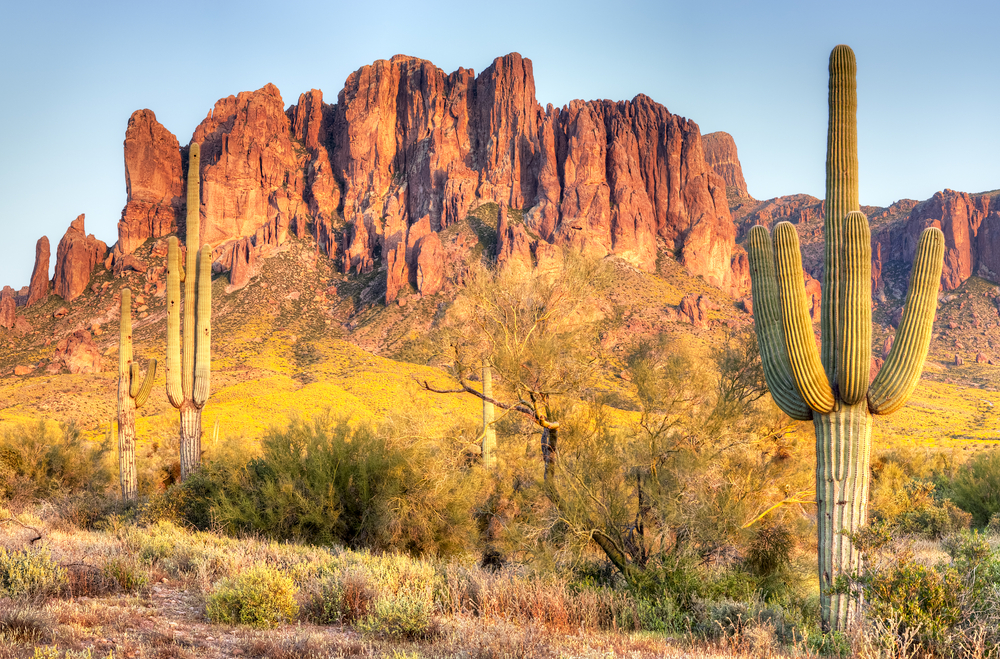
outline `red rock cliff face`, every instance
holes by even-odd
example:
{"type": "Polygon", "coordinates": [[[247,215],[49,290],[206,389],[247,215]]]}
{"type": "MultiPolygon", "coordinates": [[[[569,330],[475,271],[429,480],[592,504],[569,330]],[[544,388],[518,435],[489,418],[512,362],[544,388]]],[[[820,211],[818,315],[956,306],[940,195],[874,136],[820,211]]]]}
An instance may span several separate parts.
{"type": "MultiPolygon", "coordinates": [[[[541,106],[536,99],[531,62],[515,53],[497,59],[478,76],[464,68],[447,75],[428,61],[402,56],[376,62],[349,75],[335,105],[326,105],[318,89],[302,95],[286,112],[280,93],[273,85],[220,100],[193,135],[202,152],[201,237],[215,248],[215,260],[224,267],[284,241],[291,231],[302,237],[311,231],[327,255],[341,257],[345,271],[366,271],[392,263],[391,289],[407,283],[425,292],[436,289],[440,264],[430,263],[443,252],[419,241],[465,217],[469,210],[487,201],[518,210],[531,259],[550,254],[553,245],[567,245],[598,256],[617,254],[646,271],[654,268],[659,243],[693,272],[722,287],[729,286],[735,233],[726,201],[724,179],[706,164],[699,127],[642,95],[628,102],[576,101],[561,109],[541,106]]],[[[118,254],[128,254],[144,239],[183,228],[183,155],[173,138],[147,110],[133,114],[126,137],[126,163],[129,198],[119,229],[118,254]]]]}
{"type": "Polygon", "coordinates": [[[116,257],[130,254],[147,239],[163,236],[176,231],[179,213],[184,204],[184,177],[178,139],[157,121],[154,113],[147,109],[134,112],[129,121],[124,144],[127,202],[118,225],[118,240],[114,250],[116,257]]]}
{"type": "Polygon", "coordinates": [[[741,196],[747,196],[748,192],[738,155],[735,142],[731,135],[725,132],[719,131],[703,135],[703,146],[707,163],[717,173],[724,179],[727,187],[733,187],[741,196]]]}
{"type": "Polygon", "coordinates": [[[304,222],[307,209],[303,199],[304,185],[303,169],[307,159],[306,151],[292,142],[291,125],[278,89],[270,84],[258,90],[221,99],[194,132],[193,141],[201,144],[201,241],[214,245],[252,235],[266,242],[280,244],[296,221],[304,222]]]}
{"type": "Polygon", "coordinates": [[[68,302],[78,297],[86,288],[94,268],[105,257],[107,246],[92,234],[86,235],[83,213],[73,221],[57,247],[54,278],[54,292],[68,302]]]}
{"type": "MultiPolygon", "coordinates": [[[[513,54],[498,59],[479,76],[463,68],[448,76],[427,61],[401,56],[363,67],[349,77],[336,106],[333,167],[344,188],[342,215],[349,225],[345,240],[345,270],[363,271],[395,251],[401,241],[410,242],[410,229],[426,217],[434,232],[461,218],[476,204],[491,202],[522,210],[531,241],[572,246],[595,255],[618,254],[644,270],[654,269],[658,238],[693,272],[723,287],[731,283],[730,265],[735,233],[726,202],[724,181],[706,165],[698,127],[642,95],[629,102],[575,101],[563,109],[542,108],[535,99],[531,62],[513,54]]],[[[398,270],[401,262],[393,256],[393,267],[398,270]]]]}
{"type": "Polygon", "coordinates": [[[941,285],[946,291],[955,288],[971,276],[978,275],[994,281],[1000,281],[1000,201],[994,196],[969,194],[946,189],[914,207],[907,220],[903,232],[894,238],[893,245],[908,262],[912,260],[920,233],[928,226],[936,226],[945,233],[945,259],[941,285]]]}

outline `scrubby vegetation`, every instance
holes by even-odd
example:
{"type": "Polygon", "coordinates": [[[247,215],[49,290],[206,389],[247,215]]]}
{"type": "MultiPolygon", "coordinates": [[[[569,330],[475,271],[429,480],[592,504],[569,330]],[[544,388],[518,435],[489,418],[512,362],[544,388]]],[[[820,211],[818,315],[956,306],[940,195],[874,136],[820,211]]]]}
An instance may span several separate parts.
{"type": "Polygon", "coordinates": [[[839,587],[865,601],[865,619],[851,636],[820,632],[811,499],[811,435],[778,413],[763,393],[753,337],[736,331],[706,360],[670,339],[636,343],[620,360],[624,396],[609,398],[599,384],[606,374],[593,368],[579,390],[550,398],[559,423],[558,457],[547,476],[540,427],[528,414],[497,415],[498,465],[490,471],[480,466],[474,426],[432,427],[405,410],[378,423],[321,414],[276,425],[258,444],[225,437],[184,485],[147,479],[141,490],[151,493],[132,506],[120,504],[108,445],[83,442],[73,427],[41,424],[6,428],[0,438],[5,507],[0,512],[0,656],[29,657],[33,651],[124,656],[334,656],[668,656],[679,648],[743,655],[985,656],[996,645],[1000,602],[1000,529],[989,505],[998,453],[985,451],[966,461],[960,452],[888,448],[873,456],[870,527],[854,539],[873,558],[839,587]]]}

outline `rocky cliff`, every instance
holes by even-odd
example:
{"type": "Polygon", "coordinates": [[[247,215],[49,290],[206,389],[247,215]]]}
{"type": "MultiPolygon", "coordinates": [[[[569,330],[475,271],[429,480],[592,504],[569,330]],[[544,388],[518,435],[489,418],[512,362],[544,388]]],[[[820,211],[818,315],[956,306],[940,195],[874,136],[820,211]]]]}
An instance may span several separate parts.
{"type": "MultiPolygon", "coordinates": [[[[513,53],[497,59],[479,75],[463,67],[448,75],[428,61],[400,55],[362,67],[348,77],[334,104],[328,104],[318,89],[303,93],[287,110],[279,90],[272,85],[219,100],[192,134],[202,151],[200,215],[202,239],[212,244],[215,272],[230,272],[231,290],[245,286],[259,269],[259,262],[292,236],[310,237],[346,274],[385,270],[385,302],[392,302],[406,286],[428,296],[446,286],[448,260],[456,257],[439,235],[483,203],[500,206],[495,253],[501,263],[531,268],[556,257],[561,246],[596,256],[616,254],[641,270],[652,271],[661,252],[679,261],[689,272],[737,296],[749,289],[747,259],[735,240],[750,226],[787,219],[799,225],[807,271],[819,278],[823,201],[801,194],[760,202],[748,197],[734,138],[722,131],[702,137],[697,125],[641,94],[630,101],[573,101],[560,109],[537,102],[531,61],[513,53]]],[[[940,225],[948,240],[944,286],[951,289],[975,273],[995,280],[1000,272],[1000,218],[996,196],[945,191],[924,203],[901,201],[887,209],[868,208],[874,239],[873,283],[881,291],[884,264],[911,258],[916,237],[925,226],[940,225]]],[[[184,230],[187,147],[158,122],[152,110],[137,110],[128,121],[124,144],[127,202],[118,225],[118,241],[105,265],[115,273],[144,268],[132,253],[147,240],[184,230]]],[[[82,215],[58,245],[54,291],[69,301],[80,294],[106,247],[84,233],[82,215]]],[[[34,302],[48,295],[48,240],[38,241],[32,285],[17,305],[34,302]]]]}
{"type": "Polygon", "coordinates": [[[735,142],[731,135],[722,131],[717,131],[703,136],[703,145],[706,161],[710,167],[723,178],[727,187],[734,191],[740,196],[748,196],[747,186],[743,174],[735,142]]]}
{"type": "MultiPolygon", "coordinates": [[[[376,62],[351,74],[332,106],[317,89],[304,94],[286,111],[279,91],[273,85],[220,100],[192,136],[202,147],[201,236],[213,245],[219,270],[235,270],[233,286],[244,284],[251,260],[295,234],[313,236],[328,255],[338,257],[345,272],[368,272],[380,266],[388,269],[387,302],[407,283],[424,293],[438,288],[444,252],[433,235],[462,219],[476,206],[491,202],[515,211],[519,221],[510,227],[533,255],[563,244],[598,256],[617,254],[644,270],[654,269],[659,244],[691,271],[722,287],[729,287],[735,234],[725,197],[725,182],[706,164],[698,126],[642,95],[626,102],[576,101],[563,108],[542,107],[536,99],[531,61],[515,53],[498,59],[478,76],[466,68],[447,74],[425,60],[402,56],[376,62]]],[[[185,152],[147,109],[131,118],[125,141],[128,200],[120,223],[115,258],[129,254],[144,240],[178,230],[184,199],[181,171],[185,152]]]]}

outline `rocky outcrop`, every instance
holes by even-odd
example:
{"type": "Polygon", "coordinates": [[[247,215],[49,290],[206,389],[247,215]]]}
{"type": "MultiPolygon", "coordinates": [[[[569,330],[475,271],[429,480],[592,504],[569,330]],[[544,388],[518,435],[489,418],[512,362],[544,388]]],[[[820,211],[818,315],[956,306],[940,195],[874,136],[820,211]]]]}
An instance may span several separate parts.
{"type": "Polygon", "coordinates": [[[719,310],[719,306],[707,296],[701,295],[690,294],[681,299],[676,312],[678,320],[688,322],[697,328],[708,328],[710,325],[710,312],[719,310]]]}
{"type": "Polygon", "coordinates": [[[130,254],[147,239],[163,236],[177,231],[179,217],[184,204],[184,177],[180,147],[177,138],[158,122],[152,110],[144,109],[133,113],[129,120],[124,143],[124,149],[127,201],[118,225],[118,240],[114,249],[115,258],[130,254]]]}
{"type": "Polygon", "coordinates": [[[906,221],[902,235],[897,236],[893,246],[908,263],[912,260],[920,234],[927,226],[936,226],[945,233],[945,259],[941,286],[946,290],[954,289],[971,276],[978,275],[994,281],[1000,281],[1000,202],[995,195],[973,195],[946,189],[914,207],[906,221]]]}
{"type": "Polygon", "coordinates": [[[269,84],[260,89],[219,100],[206,118],[195,130],[192,140],[201,144],[201,240],[213,245],[253,235],[257,246],[263,241],[278,246],[287,238],[289,229],[298,221],[305,221],[306,205],[303,199],[304,179],[302,171],[308,155],[292,143],[291,122],[286,114],[281,94],[274,85],[269,84]]]}
{"type": "Polygon", "coordinates": [[[60,341],[47,369],[57,373],[64,368],[71,373],[100,373],[103,365],[101,353],[99,349],[93,342],[91,333],[86,330],[79,329],[60,341]]]}
{"type": "MultiPolygon", "coordinates": [[[[201,237],[213,246],[216,264],[233,264],[241,248],[241,263],[248,264],[247,247],[259,258],[291,236],[312,236],[323,251],[342,260],[344,271],[369,272],[379,265],[390,270],[388,286],[397,292],[403,280],[419,288],[420,270],[433,264],[412,248],[423,238],[465,218],[474,206],[493,202],[512,212],[498,253],[509,256],[508,243],[523,264],[546,260],[564,245],[595,256],[618,255],[642,270],[653,271],[659,247],[676,257],[693,274],[733,291],[744,289],[745,261],[733,252],[735,233],[725,195],[727,184],[746,191],[732,138],[720,132],[704,143],[697,125],[641,94],[630,101],[574,101],[562,108],[542,107],[536,99],[531,61],[515,53],[497,59],[479,75],[463,67],[448,75],[427,61],[401,55],[360,68],[348,77],[335,105],[324,104],[321,91],[311,90],[285,111],[280,92],[272,85],[219,100],[192,137],[202,146],[201,237]],[[415,236],[412,227],[426,220],[428,232],[415,236]],[[396,258],[399,243],[407,243],[405,259],[396,258]]],[[[132,115],[125,141],[128,201],[120,223],[116,254],[127,255],[144,240],[184,228],[183,149],[148,109],[132,115]]]]}
{"type": "Polygon", "coordinates": [[[706,162],[713,170],[723,178],[727,187],[732,189],[742,196],[748,196],[747,188],[739,159],[735,142],[731,135],[725,132],[719,131],[704,135],[702,139],[706,162]]]}
{"type": "Polygon", "coordinates": [[[80,214],[72,223],[58,245],[55,267],[54,282],[54,292],[67,301],[72,301],[85,291],[94,268],[103,259],[107,251],[107,245],[92,234],[86,235],[84,223],[84,215],[80,214]]]}
{"type": "Polygon", "coordinates": [[[50,284],[48,275],[50,259],[50,246],[47,236],[43,236],[36,242],[36,255],[29,287],[28,295],[26,304],[29,306],[48,297],[50,284]]]}
{"type": "Polygon", "coordinates": [[[531,252],[539,242],[570,246],[595,255],[618,254],[644,270],[654,269],[658,239],[694,273],[720,285],[729,285],[734,232],[725,197],[725,182],[705,164],[698,127],[642,95],[626,102],[576,101],[561,109],[542,108],[535,99],[531,62],[514,53],[498,59],[479,76],[464,68],[448,75],[424,60],[400,56],[361,68],[349,77],[338,99],[332,140],[334,173],[343,184],[342,213],[349,226],[345,236],[345,269],[361,272],[389,256],[417,220],[427,216],[434,233],[463,217],[473,205],[491,202],[523,212],[524,234],[531,252]]]}
{"type": "Polygon", "coordinates": [[[0,293],[0,327],[10,329],[14,327],[16,310],[16,292],[10,286],[5,286],[0,293]]]}
{"type": "Polygon", "coordinates": [[[416,281],[417,289],[422,296],[433,295],[442,289],[444,282],[444,248],[437,233],[431,233],[419,240],[416,246],[416,281]]]}

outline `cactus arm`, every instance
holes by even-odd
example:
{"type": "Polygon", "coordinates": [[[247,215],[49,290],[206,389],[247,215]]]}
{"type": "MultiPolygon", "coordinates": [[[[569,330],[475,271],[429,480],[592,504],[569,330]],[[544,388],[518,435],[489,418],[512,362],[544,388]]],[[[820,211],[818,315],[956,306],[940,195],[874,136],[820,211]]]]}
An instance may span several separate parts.
{"type": "Polygon", "coordinates": [[[853,405],[865,399],[870,381],[871,346],[871,241],[867,217],[859,211],[850,211],[844,221],[840,308],[840,321],[837,376],[840,397],[846,404],[853,405]]]}
{"type": "Polygon", "coordinates": [[[131,291],[127,288],[122,288],[121,295],[120,332],[119,355],[119,373],[120,377],[127,377],[129,373],[129,366],[133,359],[132,346],[131,315],[131,291]]]}
{"type": "Polygon", "coordinates": [[[169,402],[175,407],[180,407],[183,402],[183,395],[181,383],[180,330],[180,262],[178,242],[176,237],[172,236],[168,238],[167,277],[167,343],[166,366],[166,385],[169,402]]]}
{"type": "Polygon", "coordinates": [[[140,370],[137,362],[133,361],[130,365],[129,370],[129,393],[130,397],[135,398],[140,390],[141,386],[140,370]]]}
{"type": "Polygon", "coordinates": [[[939,289],[944,253],[944,236],[940,229],[931,227],[924,230],[919,240],[912,270],[910,285],[900,326],[889,355],[883,367],[869,388],[868,401],[870,411],[874,414],[888,414],[902,407],[918,383],[929,347],[936,308],[936,297],[939,289]]]}
{"type": "Polygon", "coordinates": [[[824,230],[825,245],[821,311],[822,360],[829,382],[837,382],[836,369],[839,361],[836,352],[841,343],[839,334],[844,325],[839,317],[842,306],[840,299],[842,288],[843,228],[846,215],[851,211],[860,210],[858,190],[856,61],[853,51],[847,45],[837,45],[831,53],[829,64],[829,109],[824,230]]]}
{"type": "Polygon", "coordinates": [[[201,407],[209,398],[211,359],[211,288],[212,284],[211,271],[211,250],[207,244],[202,247],[199,260],[197,312],[197,354],[195,362],[195,377],[193,399],[196,406],[201,407]]]}
{"type": "Polygon", "coordinates": [[[773,399],[780,409],[795,420],[810,420],[813,414],[796,387],[789,360],[782,322],[781,309],[774,263],[772,240],[767,229],[761,226],[755,226],[750,231],[748,245],[755,327],[765,378],[773,399]]]}
{"type": "MultiPolygon", "coordinates": [[[[142,381],[141,385],[133,396],[136,408],[142,407],[151,393],[153,381],[155,377],[157,366],[157,359],[150,359],[147,369],[145,377],[142,381]]],[[[133,388],[137,384],[138,374],[136,370],[132,384],[133,388]]]]}
{"type": "Polygon", "coordinates": [[[198,252],[201,246],[199,237],[200,221],[200,146],[192,142],[189,153],[187,184],[186,247],[186,262],[184,284],[184,297],[185,301],[183,319],[183,348],[181,358],[181,379],[183,398],[188,399],[192,398],[194,381],[196,321],[194,301],[196,297],[198,252]]]}
{"type": "Polygon", "coordinates": [[[806,306],[805,292],[798,237],[793,225],[788,222],[781,222],[774,228],[774,247],[777,277],[782,310],[782,321],[789,359],[798,390],[809,407],[816,412],[827,413],[834,409],[835,399],[817,350],[811,321],[806,306]]]}

